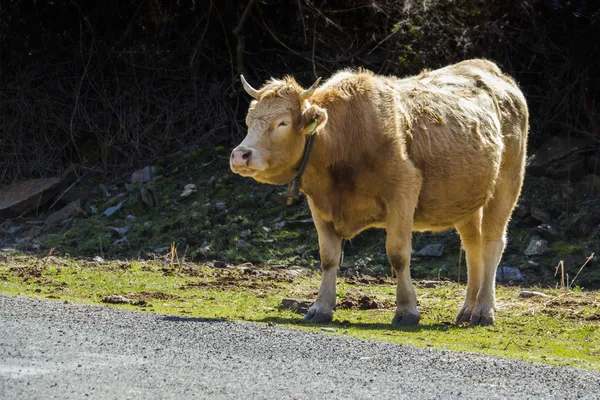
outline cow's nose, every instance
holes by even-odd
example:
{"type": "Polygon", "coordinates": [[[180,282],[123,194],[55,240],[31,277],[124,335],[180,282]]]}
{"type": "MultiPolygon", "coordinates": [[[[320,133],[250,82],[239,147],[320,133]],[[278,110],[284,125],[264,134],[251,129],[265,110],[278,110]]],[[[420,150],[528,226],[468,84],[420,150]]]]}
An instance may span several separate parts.
{"type": "Polygon", "coordinates": [[[232,166],[237,167],[241,167],[248,166],[252,155],[252,150],[244,148],[240,148],[238,147],[232,152],[231,157],[231,162],[232,166]]]}

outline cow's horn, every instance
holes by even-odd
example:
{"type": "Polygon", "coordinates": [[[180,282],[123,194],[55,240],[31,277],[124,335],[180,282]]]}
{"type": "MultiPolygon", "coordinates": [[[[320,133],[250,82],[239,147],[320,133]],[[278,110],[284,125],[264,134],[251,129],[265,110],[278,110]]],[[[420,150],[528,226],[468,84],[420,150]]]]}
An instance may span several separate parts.
{"type": "Polygon", "coordinates": [[[319,77],[310,88],[304,91],[301,96],[303,100],[304,99],[307,99],[311,97],[314,93],[320,82],[321,78],[322,77],[319,77]]]}
{"type": "Polygon", "coordinates": [[[255,99],[259,100],[259,91],[258,91],[251,86],[246,80],[242,74],[240,76],[242,84],[245,90],[249,95],[255,99]]]}

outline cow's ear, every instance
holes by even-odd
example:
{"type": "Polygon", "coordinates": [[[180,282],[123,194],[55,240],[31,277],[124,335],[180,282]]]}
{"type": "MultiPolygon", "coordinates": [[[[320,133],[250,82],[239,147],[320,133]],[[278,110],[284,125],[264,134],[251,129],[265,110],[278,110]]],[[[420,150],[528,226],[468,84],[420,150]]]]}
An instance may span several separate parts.
{"type": "Polygon", "coordinates": [[[312,134],[316,132],[323,127],[324,127],[327,122],[328,118],[327,111],[319,106],[311,104],[307,101],[305,101],[305,106],[302,111],[300,128],[301,132],[308,135],[312,134]]]}

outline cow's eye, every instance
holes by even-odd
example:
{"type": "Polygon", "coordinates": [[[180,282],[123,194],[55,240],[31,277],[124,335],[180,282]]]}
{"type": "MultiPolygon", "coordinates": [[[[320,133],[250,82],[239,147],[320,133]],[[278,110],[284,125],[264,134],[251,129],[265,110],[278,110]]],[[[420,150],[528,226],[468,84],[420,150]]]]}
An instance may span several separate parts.
{"type": "Polygon", "coordinates": [[[289,123],[285,121],[281,121],[278,126],[278,127],[282,127],[290,125],[289,124],[289,123]]]}

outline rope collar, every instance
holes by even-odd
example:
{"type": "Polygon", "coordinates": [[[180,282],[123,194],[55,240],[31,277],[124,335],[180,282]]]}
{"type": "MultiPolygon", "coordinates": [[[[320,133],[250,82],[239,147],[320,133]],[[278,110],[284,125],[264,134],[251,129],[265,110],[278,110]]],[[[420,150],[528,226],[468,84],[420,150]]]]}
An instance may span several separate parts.
{"type": "Polygon", "coordinates": [[[309,128],[309,132],[311,133],[305,146],[303,157],[302,161],[295,178],[288,184],[287,197],[287,205],[292,205],[294,201],[299,198],[300,182],[301,177],[306,167],[312,150],[313,140],[315,135],[314,132],[316,128],[318,121],[314,121],[309,128]]]}

